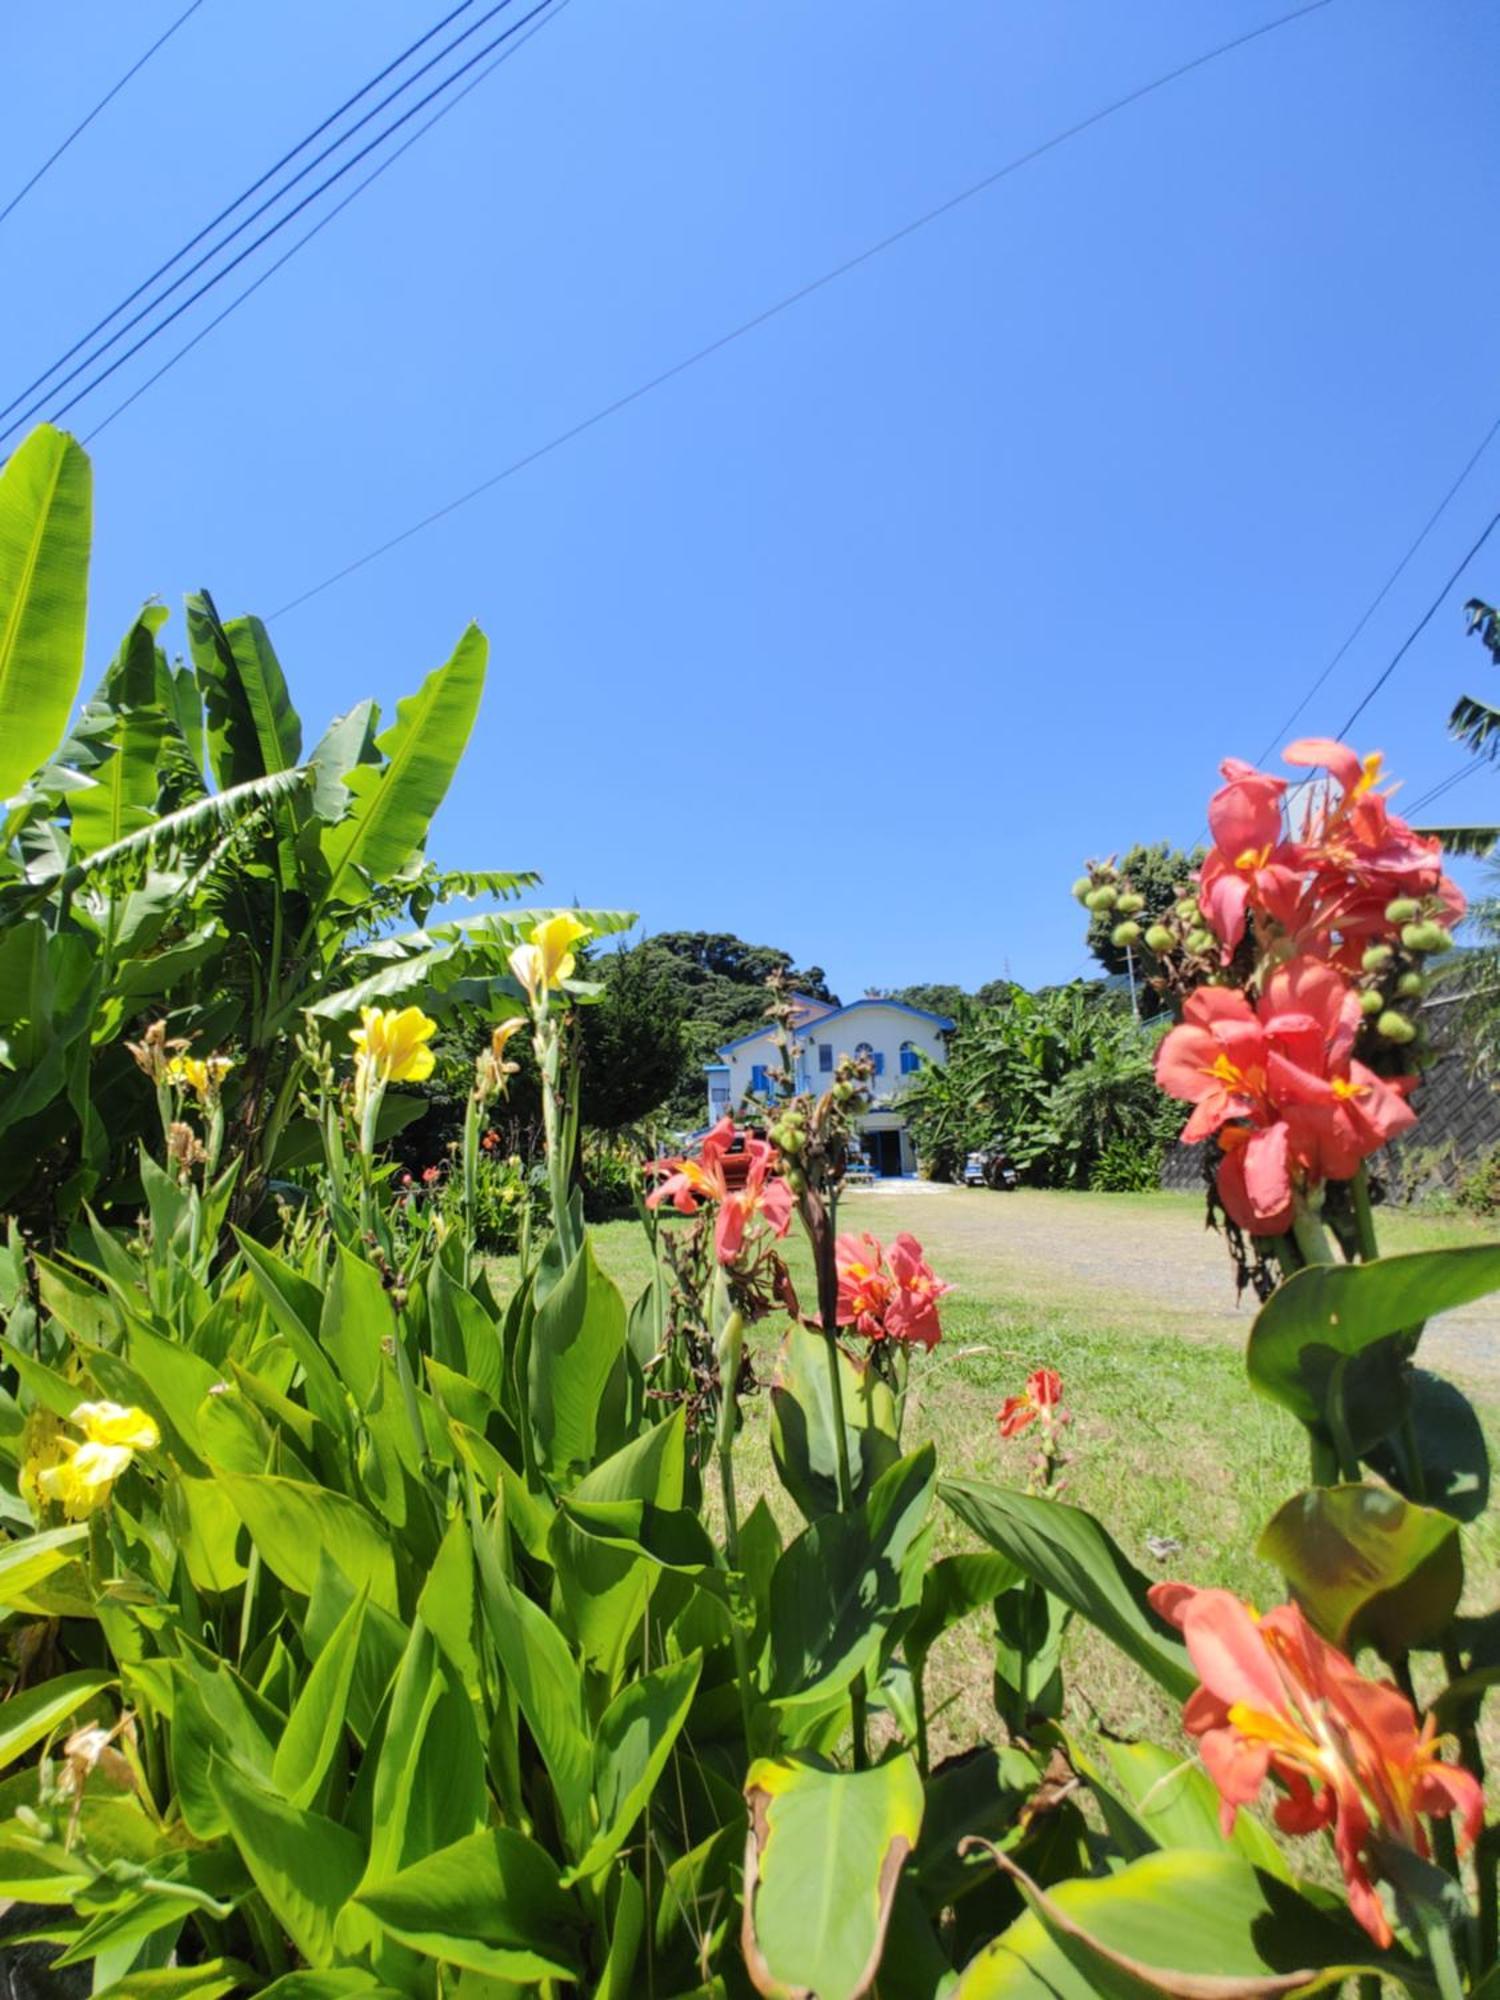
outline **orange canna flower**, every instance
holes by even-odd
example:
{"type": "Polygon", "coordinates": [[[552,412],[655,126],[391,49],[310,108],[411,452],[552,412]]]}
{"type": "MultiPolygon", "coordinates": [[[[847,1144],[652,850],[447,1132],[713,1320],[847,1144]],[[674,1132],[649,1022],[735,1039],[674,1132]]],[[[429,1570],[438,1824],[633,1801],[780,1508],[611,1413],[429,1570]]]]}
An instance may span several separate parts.
{"type": "Polygon", "coordinates": [[[681,1213],[694,1214],[705,1200],[718,1203],[714,1244],[719,1262],[728,1265],[739,1259],[750,1220],[759,1214],[778,1238],[787,1235],[795,1203],[788,1181],[770,1171],[775,1150],[765,1140],[737,1132],[728,1114],[704,1136],[697,1156],[675,1156],[651,1162],[644,1171],[658,1177],[658,1185],[646,1196],[646,1205],[654,1209],[667,1200],[681,1213]],[[738,1137],[747,1169],[733,1186],[726,1162],[738,1137]]]}
{"type": "Polygon", "coordinates": [[[1391,1683],[1368,1680],[1347,1657],[1315,1632],[1297,1605],[1281,1605],[1260,1617],[1228,1591],[1168,1582],[1151,1587],[1151,1606],[1181,1630],[1202,1684],[1183,1708],[1183,1727],[1197,1739],[1205,1768],[1220,1793],[1222,1831],[1231,1833],[1238,1809],[1255,1801],[1269,1775],[1287,1787],[1275,1810],[1276,1823],[1289,1834],[1331,1830],[1352,1913],[1382,1949],[1392,1943],[1392,1928],[1378,1890],[1380,1843],[1394,1842],[1425,1857],[1429,1850],[1422,1818],[1458,1814],[1463,1846],[1471,1845],[1483,1823],[1483,1792],[1470,1772],[1441,1760],[1431,1716],[1419,1728],[1412,1705],[1391,1683]]]}
{"type": "Polygon", "coordinates": [[[1063,1390],[1060,1374],[1049,1368],[1038,1368],[1029,1375],[1023,1392],[1008,1398],[997,1415],[1001,1438],[1009,1439],[1021,1433],[1040,1417],[1049,1418],[1060,1407],[1063,1390]]]}

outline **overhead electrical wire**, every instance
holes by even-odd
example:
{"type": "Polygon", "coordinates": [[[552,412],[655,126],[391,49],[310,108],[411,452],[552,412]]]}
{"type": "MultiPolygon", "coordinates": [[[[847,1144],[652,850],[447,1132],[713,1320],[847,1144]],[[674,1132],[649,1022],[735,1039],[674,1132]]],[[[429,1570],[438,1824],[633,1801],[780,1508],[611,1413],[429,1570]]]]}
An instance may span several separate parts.
{"type": "Polygon", "coordinates": [[[1352,710],[1338,732],[1340,739],[1346,738],[1354,723],[1388,681],[1412,645],[1439,610],[1471,561],[1477,555],[1500,522],[1500,511],[1496,511],[1406,638],[1352,710]]]}
{"type": "MultiPolygon", "coordinates": [[[[141,397],[315,237],[412,146],[566,8],[571,0],[556,0],[550,10],[464,86],[313,225],[202,328],[84,435],[83,442],[89,443],[141,397]]],[[[534,16],[527,16],[517,27],[524,27],[534,16]]]]}
{"type": "Polygon", "coordinates": [[[478,0],[463,0],[365,82],[194,235],[0,410],[0,419],[7,417],[17,406],[45,384],[91,341],[265,186],[354,107],[478,0]]]}
{"type": "Polygon", "coordinates": [[[1404,806],[1405,813],[1409,816],[1422,811],[1454,788],[1465,779],[1473,775],[1484,766],[1477,759],[1473,759],[1451,772],[1416,800],[1404,806]]]}
{"type": "Polygon", "coordinates": [[[1341,644],[1286,718],[1272,734],[1257,761],[1263,764],[1280,745],[1285,736],[1332,674],[1368,624],[1371,618],[1414,558],[1491,443],[1500,432],[1500,416],[1497,416],[1440,501],[1341,644]]]}
{"type": "Polygon", "coordinates": [[[3,223],[117,95],[203,4],[203,0],[192,0],[190,4],[124,73],[33,173],[0,211],[0,223],[3,223]]]}
{"type": "Polygon", "coordinates": [[[1040,159],[1131,106],[1238,49],[1322,10],[1333,0],[1312,1],[1211,48],[1104,105],[887,234],[567,428],[294,597],[270,615],[272,619],[284,616],[542,459],[636,403],[1040,159]]]}
{"type": "MultiPolygon", "coordinates": [[[[119,370],[300,215],[320,197],[404,126],[551,5],[553,0],[538,0],[538,5],[475,52],[472,56],[394,119],[221,268],[65,401],[52,410],[52,421],[58,421],[119,370]]],[[[512,4],[514,0],[499,0],[488,18],[512,4]]],[[[23,418],[11,426],[12,430],[27,419],[23,418]]],[[[34,408],[46,407],[46,398],[34,408]]]]}

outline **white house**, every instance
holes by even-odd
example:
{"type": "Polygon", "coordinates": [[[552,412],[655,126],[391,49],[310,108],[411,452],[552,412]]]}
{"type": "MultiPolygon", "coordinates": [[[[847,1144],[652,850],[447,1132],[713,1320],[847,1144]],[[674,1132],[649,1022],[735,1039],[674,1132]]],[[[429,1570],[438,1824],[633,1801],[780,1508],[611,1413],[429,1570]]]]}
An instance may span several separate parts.
{"type": "MultiPolygon", "coordinates": [[[[840,1007],[799,995],[794,997],[796,1021],[794,1090],[814,1093],[829,1086],[840,1056],[867,1057],[874,1066],[871,1107],[860,1122],[863,1146],[877,1175],[914,1175],[918,1165],[899,1100],[925,1057],[940,1064],[946,1060],[946,1038],[955,1024],[944,1016],[894,1000],[865,998],[840,1007]]],[[[717,1062],[706,1065],[709,1123],[715,1123],[728,1112],[738,1115],[747,1098],[771,1097],[770,1072],[779,1069],[781,1060],[773,1028],[766,1026],[720,1047],[717,1062]]]]}

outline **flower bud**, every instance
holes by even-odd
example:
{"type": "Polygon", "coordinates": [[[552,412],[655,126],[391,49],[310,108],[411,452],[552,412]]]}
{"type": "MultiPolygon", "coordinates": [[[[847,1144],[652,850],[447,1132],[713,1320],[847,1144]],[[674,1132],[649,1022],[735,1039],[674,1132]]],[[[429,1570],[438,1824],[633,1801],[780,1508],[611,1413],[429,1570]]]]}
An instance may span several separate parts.
{"type": "Polygon", "coordinates": [[[1158,923],[1149,927],[1144,934],[1144,941],[1148,948],[1159,955],[1170,951],[1175,945],[1174,934],[1165,926],[1158,923]]]}
{"type": "Polygon", "coordinates": [[[1126,890],[1119,895],[1116,907],[1122,915],[1134,915],[1145,908],[1145,897],[1134,891],[1126,890]]]}
{"type": "Polygon", "coordinates": [[[1111,941],[1116,947],[1123,948],[1131,946],[1140,940],[1142,933],[1141,926],[1132,920],[1127,920],[1114,926],[1111,935],[1111,941]]]}
{"type": "Polygon", "coordinates": [[[1390,962],[1394,954],[1392,948],[1387,945],[1373,945],[1365,951],[1362,958],[1363,969],[1370,973],[1377,973],[1385,968],[1390,962]]]}
{"type": "Polygon", "coordinates": [[[1388,921],[1395,925],[1403,925],[1417,919],[1420,914],[1420,906],[1416,899],[1409,897],[1397,897],[1387,904],[1384,915],[1388,921]]]}
{"type": "Polygon", "coordinates": [[[1389,1009],[1381,1014],[1376,1024],[1377,1033],[1385,1040],[1399,1044],[1407,1044],[1415,1039],[1417,1031],[1413,1023],[1405,1016],[1394,1010],[1389,1009]]]}
{"type": "Polygon", "coordinates": [[[1086,902],[1094,886],[1092,879],[1089,875],[1084,875],[1077,878],[1072,886],[1072,895],[1081,902],[1086,902]]]}
{"type": "Polygon", "coordinates": [[[1362,1013],[1368,1017],[1381,1013],[1385,1006],[1385,998],[1378,989],[1368,989],[1359,996],[1362,1013]]]}
{"type": "Polygon", "coordinates": [[[1421,973],[1413,970],[1403,974],[1397,983],[1396,991],[1398,996],[1404,998],[1418,998],[1426,992],[1427,982],[1421,973]]]}

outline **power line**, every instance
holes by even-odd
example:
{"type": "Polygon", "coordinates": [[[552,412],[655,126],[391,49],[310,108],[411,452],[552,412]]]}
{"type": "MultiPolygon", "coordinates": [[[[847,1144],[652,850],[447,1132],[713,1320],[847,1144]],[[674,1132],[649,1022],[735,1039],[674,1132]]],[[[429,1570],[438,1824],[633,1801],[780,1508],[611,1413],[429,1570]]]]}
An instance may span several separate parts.
{"type": "Polygon", "coordinates": [[[699,365],[1048,154],[1129,107],[1244,46],[1325,8],[1332,0],[1312,1],[1212,48],[1110,102],[894,230],[522,456],[306,590],[271,614],[273,621],[295,609],[534,464],[699,365]]]}
{"type": "Polygon", "coordinates": [[[62,157],[95,119],[191,16],[204,0],[192,0],[190,4],[126,71],[63,140],[0,211],[0,223],[4,222],[20,203],[62,157]]]}
{"type": "Polygon", "coordinates": [[[571,0],[557,0],[551,11],[490,63],[405,140],[235,298],[86,434],[82,442],[89,443],[153,386],[329,224],[425,134],[568,6],[571,0]]]}
{"type": "Polygon", "coordinates": [[[1472,759],[1451,772],[1415,801],[1405,807],[1407,815],[1414,815],[1432,804],[1467,778],[1472,776],[1482,767],[1478,761],[1472,759]]]}
{"type": "MultiPolygon", "coordinates": [[[[206,281],[53,412],[53,421],[58,421],[160,335],[327,191],[401,128],[545,10],[552,0],[539,0],[530,12],[483,46],[419,100],[391,122],[206,281]]],[[[512,0],[499,0],[492,14],[512,4],[512,0]]]]}
{"type": "Polygon", "coordinates": [[[1356,623],[1293,710],[1272,735],[1257,761],[1263,765],[1340,663],[1422,546],[1490,444],[1500,432],[1500,416],[1497,416],[1460,472],[1356,623]]]}
{"type": "Polygon", "coordinates": [[[0,420],[9,415],[17,406],[52,377],[88,343],[197,246],[344,115],[477,0],[462,1],[375,74],[251,184],[67,350],[0,410],[0,420]]]}
{"type": "Polygon", "coordinates": [[[1340,740],[1346,739],[1353,724],[1387,682],[1406,653],[1441,607],[1450,591],[1500,522],[1500,511],[1497,511],[1444,584],[1434,600],[1347,718],[1338,733],[1340,740]]]}

